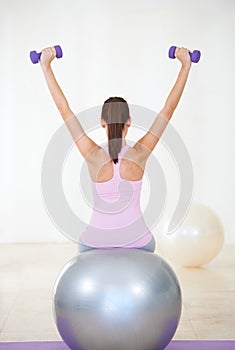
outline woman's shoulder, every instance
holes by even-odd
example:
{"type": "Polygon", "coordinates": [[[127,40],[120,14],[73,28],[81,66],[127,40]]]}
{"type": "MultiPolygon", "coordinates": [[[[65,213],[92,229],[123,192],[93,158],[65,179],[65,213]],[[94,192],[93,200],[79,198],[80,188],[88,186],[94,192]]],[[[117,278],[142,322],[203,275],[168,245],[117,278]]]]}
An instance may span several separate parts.
{"type": "MultiPolygon", "coordinates": [[[[105,145],[98,145],[90,152],[89,156],[90,157],[86,159],[89,164],[95,165],[99,167],[104,164],[111,160],[108,150],[108,144],[103,144],[105,145]]],[[[124,158],[124,160],[131,161],[142,166],[143,168],[143,164],[138,164],[141,163],[141,159],[140,154],[138,150],[135,146],[131,146],[127,143],[121,150],[119,154],[122,159],[124,158]]]]}
{"type": "MultiPolygon", "coordinates": [[[[123,146],[119,154],[120,158],[123,158],[127,160],[132,161],[136,163],[139,163],[141,158],[140,156],[140,152],[138,150],[135,146],[130,146],[129,144],[125,144],[127,145],[123,146]]],[[[96,163],[100,163],[106,162],[111,159],[110,158],[110,157],[108,149],[108,144],[107,144],[97,147],[93,155],[94,162],[96,163]]]]}
{"type": "MultiPolygon", "coordinates": [[[[92,181],[99,182],[104,182],[109,180],[114,176],[113,169],[113,165],[110,156],[108,152],[108,145],[103,145],[105,146],[100,146],[95,149],[92,155],[93,162],[91,160],[87,163],[88,165],[89,171],[92,181]]],[[[136,181],[142,179],[144,171],[144,166],[140,163],[138,158],[138,154],[135,148],[128,145],[125,145],[122,149],[120,153],[120,160],[117,164],[120,168],[120,176],[124,179],[131,181],[136,181]]]]}
{"type": "Polygon", "coordinates": [[[86,162],[89,164],[95,165],[97,166],[101,164],[103,164],[110,160],[110,157],[108,151],[105,146],[101,146],[97,145],[90,153],[88,157],[86,158],[86,162]]]}

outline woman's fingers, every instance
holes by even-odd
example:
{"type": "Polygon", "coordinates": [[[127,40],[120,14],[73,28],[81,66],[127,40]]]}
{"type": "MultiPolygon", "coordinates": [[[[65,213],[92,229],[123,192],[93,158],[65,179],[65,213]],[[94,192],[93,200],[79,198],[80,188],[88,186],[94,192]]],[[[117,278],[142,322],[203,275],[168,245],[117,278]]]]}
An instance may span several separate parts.
{"type": "Polygon", "coordinates": [[[187,48],[183,47],[178,48],[177,46],[175,53],[175,57],[183,64],[186,64],[191,63],[190,52],[187,48]]]}
{"type": "Polygon", "coordinates": [[[44,48],[42,51],[40,59],[40,63],[43,65],[49,65],[51,62],[56,56],[56,51],[54,47],[47,47],[49,48],[44,48]]]}

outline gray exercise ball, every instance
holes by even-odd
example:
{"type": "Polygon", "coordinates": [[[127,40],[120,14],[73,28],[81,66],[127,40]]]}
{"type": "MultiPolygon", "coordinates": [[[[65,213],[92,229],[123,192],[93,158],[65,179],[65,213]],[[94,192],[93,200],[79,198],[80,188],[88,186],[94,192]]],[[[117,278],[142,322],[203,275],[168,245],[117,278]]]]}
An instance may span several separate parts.
{"type": "Polygon", "coordinates": [[[164,259],[153,253],[138,249],[110,248],[112,249],[95,249],[82,253],[71,260],[65,265],[55,283],[53,303],[53,314],[60,335],[71,350],[163,350],[170,341],[174,335],[180,318],[182,303],[180,286],[175,273],[164,259]]]}

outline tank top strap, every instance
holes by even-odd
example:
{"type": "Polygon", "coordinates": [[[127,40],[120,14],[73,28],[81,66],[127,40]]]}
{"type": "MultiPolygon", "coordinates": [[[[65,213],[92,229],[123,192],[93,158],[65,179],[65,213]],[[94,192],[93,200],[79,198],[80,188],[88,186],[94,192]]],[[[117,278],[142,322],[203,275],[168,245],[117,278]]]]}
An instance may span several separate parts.
{"type": "MultiPolygon", "coordinates": [[[[118,155],[118,163],[114,164],[113,162],[114,175],[113,173],[113,179],[116,179],[123,180],[120,176],[120,161],[127,150],[130,146],[126,144],[127,145],[124,145],[118,155]]],[[[108,153],[108,146],[107,144],[104,148],[107,153],[108,153]]]]}
{"type": "Polygon", "coordinates": [[[127,150],[130,146],[126,144],[127,145],[123,146],[119,154],[118,155],[118,163],[114,164],[113,162],[114,170],[114,174],[113,178],[123,181],[123,180],[120,175],[120,162],[123,157],[123,156],[127,150]]]}

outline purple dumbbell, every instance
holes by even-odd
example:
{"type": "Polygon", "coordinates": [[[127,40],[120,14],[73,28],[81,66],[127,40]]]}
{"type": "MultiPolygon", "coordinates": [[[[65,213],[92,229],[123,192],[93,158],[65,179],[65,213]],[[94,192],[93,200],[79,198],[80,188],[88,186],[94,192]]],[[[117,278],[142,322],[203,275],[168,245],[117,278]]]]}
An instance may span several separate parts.
{"type": "MultiPolygon", "coordinates": [[[[189,54],[192,62],[196,63],[200,60],[201,52],[197,50],[195,50],[191,53],[190,51],[189,54]]],[[[176,46],[171,46],[169,50],[169,58],[175,59],[173,58],[175,58],[175,54],[176,46]]]]}
{"type": "MultiPolygon", "coordinates": [[[[30,54],[30,58],[33,64],[35,64],[39,62],[41,56],[41,52],[39,53],[38,53],[35,51],[31,51],[30,54]]],[[[63,55],[63,53],[61,47],[58,45],[54,46],[54,47],[56,51],[56,56],[57,58],[61,58],[63,55]]]]}

